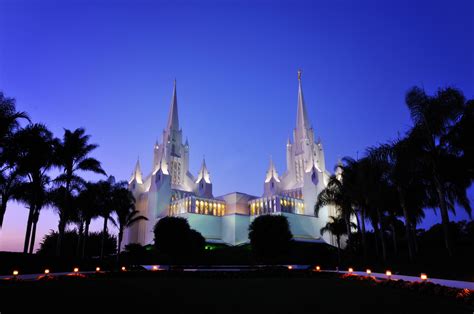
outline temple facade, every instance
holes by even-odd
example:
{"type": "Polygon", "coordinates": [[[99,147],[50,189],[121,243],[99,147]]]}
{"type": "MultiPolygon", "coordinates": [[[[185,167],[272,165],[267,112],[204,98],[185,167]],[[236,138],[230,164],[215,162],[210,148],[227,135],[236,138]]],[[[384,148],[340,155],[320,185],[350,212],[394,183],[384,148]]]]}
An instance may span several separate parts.
{"type": "Polygon", "coordinates": [[[336,214],[334,208],[329,206],[320,210],[318,217],[314,217],[314,207],[319,193],[327,184],[330,174],[326,169],[322,141],[315,139],[314,131],[308,119],[303,93],[301,74],[299,70],[298,75],[298,95],[296,119],[296,126],[286,144],[286,169],[280,176],[271,158],[264,178],[263,195],[259,197],[243,193],[235,192],[219,196],[213,196],[211,177],[204,159],[196,176],[191,173],[189,167],[190,150],[188,140],[183,141],[183,133],[179,123],[177,93],[175,81],[167,124],[162,134],[161,142],[156,142],[153,149],[153,158],[152,171],[144,178],[138,160],[129,182],[129,187],[136,199],[136,209],[143,215],[147,217],[148,221],[139,221],[126,230],[124,245],[130,243],[139,243],[144,245],[153,243],[153,228],[157,221],[166,216],[176,216],[185,217],[192,228],[200,232],[208,242],[224,243],[232,245],[237,245],[248,242],[248,228],[253,219],[259,215],[267,214],[287,216],[295,241],[324,241],[335,246],[334,238],[330,235],[320,236],[320,229],[326,224],[329,216],[336,214]]]}

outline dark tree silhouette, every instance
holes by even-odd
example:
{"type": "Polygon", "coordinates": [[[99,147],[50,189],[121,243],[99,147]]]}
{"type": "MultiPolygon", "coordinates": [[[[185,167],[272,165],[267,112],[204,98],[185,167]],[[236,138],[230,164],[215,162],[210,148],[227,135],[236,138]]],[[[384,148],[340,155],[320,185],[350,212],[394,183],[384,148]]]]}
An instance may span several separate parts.
{"type": "Polygon", "coordinates": [[[265,263],[275,263],[279,262],[288,254],[292,238],[292,234],[290,230],[288,221],[285,216],[273,215],[262,215],[255,218],[249,227],[249,237],[252,249],[258,260],[265,263]]]}
{"type": "Polygon", "coordinates": [[[158,250],[161,253],[168,256],[172,262],[179,263],[187,262],[195,260],[204,251],[205,243],[204,239],[200,233],[190,228],[188,221],[184,218],[180,217],[173,217],[169,216],[163,218],[158,221],[154,228],[155,246],[158,250]]]}

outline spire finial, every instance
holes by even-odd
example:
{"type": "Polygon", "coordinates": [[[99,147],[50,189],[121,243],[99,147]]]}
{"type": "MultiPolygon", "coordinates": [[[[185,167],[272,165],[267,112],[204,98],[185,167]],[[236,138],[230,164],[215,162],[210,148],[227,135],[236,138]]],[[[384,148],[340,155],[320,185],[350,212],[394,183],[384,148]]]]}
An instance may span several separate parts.
{"type": "Polygon", "coordinates": [[[299,68],[297,73],[298,75],[298,80],[301,80],[302,72],[301,68],[300,70],[299,68]]]}
{"type": "Polygon", "coordinates": [[[168,131],[172,130],[179,130],[179,126],[177,97],[176,78],[174,81],[173,93],[170,108],[168,119],[167,128],[168,131]]]}

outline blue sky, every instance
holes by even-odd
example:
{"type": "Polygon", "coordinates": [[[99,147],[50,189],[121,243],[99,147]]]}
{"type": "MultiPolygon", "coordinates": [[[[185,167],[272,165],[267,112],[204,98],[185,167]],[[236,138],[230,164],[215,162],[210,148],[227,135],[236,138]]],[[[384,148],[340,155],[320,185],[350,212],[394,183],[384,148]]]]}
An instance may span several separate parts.
{"type": "MultiPolygon", "coordinates": [[[[440,87],[456,86],[469,98],[474,98],[474,1],[208,1],[78,1],[0,0],[0,90],[17,99],[18,109],[28,111],[34,120],[45,123],[59,137],[65,128],[85,127],[94,142],[100,145],[94,155],[101,160],[106,171],[120,179],[128,179],[138,155],[145,173],[151,169],[153,145],[165,125],[172,92],[173,79],[177,78],[180,124],[191,145],[191,172],[196,173],[204,154],[211,174],[215,195],[238,191],[258,195],[262,194],[264,174],[271,154],[280,174],[285,170],[285,143],[295,124],[297,93],[297,68],[303,69],[303,85],[308,112],[317,136],[321,137],[326,153],[326,164],[330,171],[339,157],[362,155],[365,148],[385,141],[408,129],[410,121],[404,102],[405,92],[414,85],[423,86],[430,94],[440,87]]],[[[23,240],[27,211],[15,203],[8,210],[0,239],[0,249],[16,249],[23,240]]],[[[50,229],[56,229],[57,217],[52,210],[46,209],[40,218],[38,239],[50,229]]],[[[423,225],[428,225],[440,219],[431,215],[423,225]]]]}

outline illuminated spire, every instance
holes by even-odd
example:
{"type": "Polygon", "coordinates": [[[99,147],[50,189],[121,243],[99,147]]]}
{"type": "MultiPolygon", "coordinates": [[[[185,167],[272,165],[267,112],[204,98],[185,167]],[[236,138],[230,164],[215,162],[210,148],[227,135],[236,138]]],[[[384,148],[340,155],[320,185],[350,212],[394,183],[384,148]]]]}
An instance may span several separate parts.
{"type": "Polygon", "coordinates": [[[298,69],[298,97],[297,110],[296,133],[296,139],[300,140],[304,138],[306,135],[308,129],[310,129],[310,125],[309,125],[307,113],[304,100],[302,86],[302,78],[301,80],[302,71],[298,69]]]}
{"type": "Polygon", "coordinates": [[[170,108],[168,119],[167,128],[168,131],[173,130],[179,130],[178,110],[177,97],[176,82],[176,78],[174,81],[174,86],[172,98],[170,108]]]}
{"type": "Polygon", "coordinates": [[[209,184],[211,183],[210,178],[209,172],[206,165],[205,159],[203,156],[203,159],[201,167],[198,174],[198,179],[197,177],[196,183],[200,182],[203,178],[205,182],[209,184]]]}
{"type": "Polygon", "coordinates": [[[136,180],[137,183],[141,184],[143,183],[142,178],[142,174],[140,166],[139,158],[137,158],[137,161],[134,170],[132,174],[132,176],[130,180],[130,184],[133,180],[136,180]]]}
{"type": "Polygon", "coordinates": [[[280,182],[278,175],[278,174],[275,167],[271,155],[270,157],[270,161],[268,170],[266,176],[265,182],[271,182],[269,181],[273,178],[278,182],[280,182]]]}

